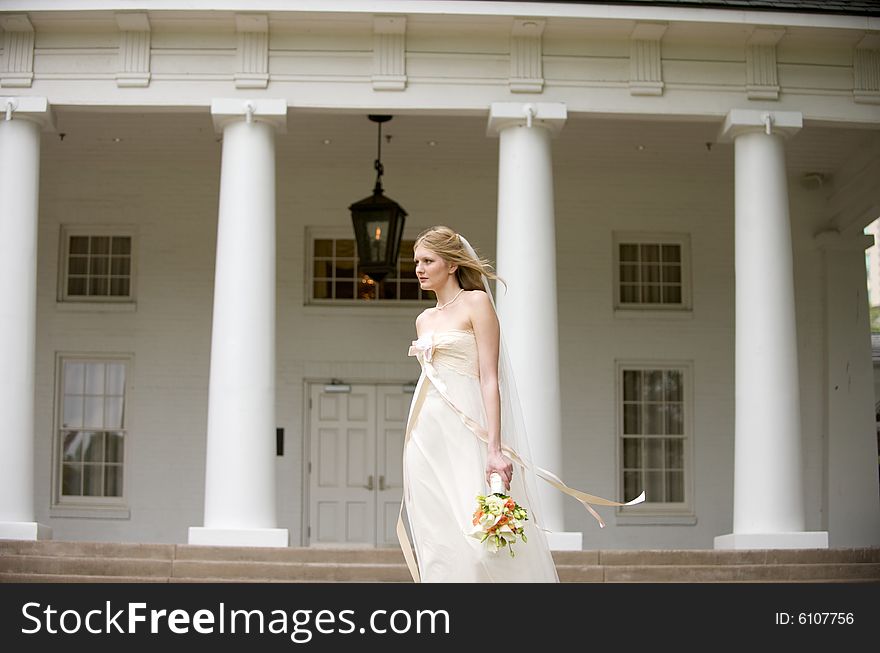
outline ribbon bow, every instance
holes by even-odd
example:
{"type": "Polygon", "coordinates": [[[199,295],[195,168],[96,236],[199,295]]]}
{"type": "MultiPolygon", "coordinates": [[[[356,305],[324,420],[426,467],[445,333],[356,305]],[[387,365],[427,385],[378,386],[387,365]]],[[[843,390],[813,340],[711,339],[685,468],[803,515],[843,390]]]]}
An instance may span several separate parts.
{"type": "Polygon", "coordinates": [[[414,356],[418,357],[421,354],[426,362],[431,362],[433,357],[434,345],[432,334],[427,334],[412,342],[408,352],[408,356],[414,356]]]}

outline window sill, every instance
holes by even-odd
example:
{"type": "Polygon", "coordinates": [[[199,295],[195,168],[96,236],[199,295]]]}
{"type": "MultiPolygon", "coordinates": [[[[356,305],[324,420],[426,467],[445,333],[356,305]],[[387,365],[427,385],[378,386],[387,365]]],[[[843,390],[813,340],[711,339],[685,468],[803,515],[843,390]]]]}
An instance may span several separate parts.
{"type": "Polygon", "coordinates": [[[616,525],[621,526],[671,525],[693,526],[697,524],[697,517],[694,515],[676,515],[654,514],[642,514],[638,515],[628,514],[617,514],[615,520],[616,525]]]}
{"type": "Polygon", "coordinates": [[[50,517],[61,518],[96,519],[105,519],[126,520],[130,519],[130,509],[124,506],[114,507],[82,506],[52,506],[49,512],[50,517]]]}
{"type": "Polygon", "coordinates": [[[613,314],[615,318],[631,319],[693,319],[693,310],[689,308],[659,309],[615,308],[613,314]]]}
{"type": "Polygon", "coordinates": [[[93,312],[106,313],[135,312],[137,307],[137,303],[133,301],[121,302],[104,302],[82,301],[56,301],[56,310],[63,312],[93,312]]]}

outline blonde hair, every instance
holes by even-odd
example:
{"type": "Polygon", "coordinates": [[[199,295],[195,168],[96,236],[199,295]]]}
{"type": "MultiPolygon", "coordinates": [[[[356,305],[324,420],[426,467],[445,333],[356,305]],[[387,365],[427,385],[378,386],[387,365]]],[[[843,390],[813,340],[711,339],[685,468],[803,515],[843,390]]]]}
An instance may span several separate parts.
{"type": "Polygon", "coordinates": [[[466,290],[482,290],[487,291],[482,281],[482,275],[505,283],[495,274],[489,261],[479,256],[475,258],[471,256],[465,248],[458,233],[448,227],[440,225],[429,228],[420,233],[414,244],[413,249],[423,246],[430,250],[449,263],[457,264],[456,277],[460,286],[466,290]]]}

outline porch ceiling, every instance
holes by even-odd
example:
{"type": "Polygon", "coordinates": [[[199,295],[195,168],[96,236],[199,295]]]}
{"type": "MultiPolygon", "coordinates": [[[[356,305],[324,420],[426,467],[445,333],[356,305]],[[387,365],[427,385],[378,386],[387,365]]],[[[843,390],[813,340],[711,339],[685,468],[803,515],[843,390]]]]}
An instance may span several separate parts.
{"type": "MultiPolygon", "coordinates": [[[[628,120],[572,114],[554,145],[555,166],[582,166],[586,173],[597,167],[634,171],[687,174],[687,169],[713,167],[721,175],[733,176],[733,145],[715,142],[720,123],[703,122],[628,120]]],[[[67,159],[79,152],[94,154],[105,148],[118,148],[133,157],[164,150],[168,155],[203,147],[206,156],[219,156],[221,136],[214,131],[210,113],[152,113],[70,110],[56,107],[57,133],[44,135],[44,156],[67,159]]],[[[498,140],[486,135],[487,117],[399,115],[383,126],[382,158],[389,181],[397,168],[413,166],[428,170],[461,162],[496,169],[498,140]]],[[[854,177],[880,159],[880,130],[807,123],[786,145],[789,183],[824,194],[829,198],[852,182],[854,177]]],[[[311,165],[339,169],[362,169],[369,177],[376,152],[376,127],[364,115],[291,111],[288,115],[288,132],[278,136],[277,147],[280,164],[311,165]]],[[[830,221],[816,228],[836,226],[830,221]]],[[[876,196],[870,201],[880,206],[876,196]]]]}

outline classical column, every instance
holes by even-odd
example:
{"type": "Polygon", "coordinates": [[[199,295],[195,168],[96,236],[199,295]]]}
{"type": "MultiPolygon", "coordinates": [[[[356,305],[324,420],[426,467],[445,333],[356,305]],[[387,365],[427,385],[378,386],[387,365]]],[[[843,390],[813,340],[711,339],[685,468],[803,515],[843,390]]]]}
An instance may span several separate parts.
{"type": "Polygon", "coordinates": [[[719,140],[733,140],[735,155],[735,449],[733,533],[715,537],[714,547],[720,549],[771,548],[827,548],[827,532],[805,532],[802,473],[800,399],[791,232],[783,139],[801,129],[802,115],[796,112],[774,112],[736,109],[728,112],[719,140]]]}
{"type": "Polygon", "coordinates": [[[39,186],[40,132],[42,127],[51,127],[51,115],[46,97],[0,97],[0,276],[6,282],[0,285],[0,368],[3,372],[0,387],[2,397],[4,426],[0,431],[0,539],[51,539],[51,528],[35,522],[34,485],[34,436],[35,348],[37,270],[36,264],[39,186]]]}
{"type": "MultiPolygon", "coordinates": [[[[565,105],[557,103],[495,103],[491,105],[488,132],[500,138],[499,157],[497,243],[497,272],[509,284],[506,291],[500,285],[497,294],[499,314],[516,379],[526,427],[530,433],[541,435],[529,438],[535,464],[562,475],[561,417],[556,273],[556,248],[551,139],[563,126],[567,116],[565,105]]],[[[552,531],[548,536],[551,548],[581,550],[582,532],[563,532],[564,495],[542,482],[539,492],[544,525],[552,531]]]]}
{"type": "Polygon", "coordinates": [[[208,410],[204,527],[190,527],[188,543],[243,546],[288,546],[288,530],[276,528],[275,472],[275,313],[276,274],[275,229],[275,168],[274,135],[277,128],[286,126],[286,102],[282,100],[213,100],[211,108],[216,127],[223,134],[208,410]]]}

